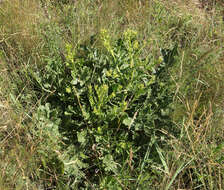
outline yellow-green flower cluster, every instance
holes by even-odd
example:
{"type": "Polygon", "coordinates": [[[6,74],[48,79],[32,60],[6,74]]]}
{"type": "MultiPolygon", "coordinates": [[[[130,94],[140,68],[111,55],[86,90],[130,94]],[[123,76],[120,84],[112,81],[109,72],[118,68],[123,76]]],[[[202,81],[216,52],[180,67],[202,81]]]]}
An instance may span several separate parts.
{"type": "Polygon", "coordinates": [[[138,41],[136,40],[137,34],[137,32],[133,30],[128,29],[128,30],[124,32],[124,39],[126,43],[126,46],[129,52],[134,52],[135,49],[136,51],[139,47],[138,41]]]}
{"type": "Polygon", "coordinates": [[[111,53],[114,58],[114,54],[113,49],[111,45],[111,39],[109,34],[107,30],[106,29],[102,29],[100,33],[100,38],[102,41],[104,46],[108,51],[109,52],[111,53]]]}
{"type": "Polygon", "coordinates": [[[73,65],[74,61],[74,53],[75,55],[73,48],[71,44],[67,43],[66,46],[66,53],[67,51],[66,58],[66,65],[68,66],[72,63],[73,65]]]}

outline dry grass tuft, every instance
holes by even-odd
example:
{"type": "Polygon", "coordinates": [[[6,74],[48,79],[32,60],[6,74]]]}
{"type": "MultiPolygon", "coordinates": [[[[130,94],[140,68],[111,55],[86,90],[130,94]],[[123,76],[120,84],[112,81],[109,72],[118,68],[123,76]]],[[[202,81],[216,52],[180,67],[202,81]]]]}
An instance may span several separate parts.
{"type": "Polygon", "coordinates": [[[172,184],[173,189],[193,189],[197,187],[201,189],[217,189],[222,190],[224,187],[224,164],[223,166],[224,158],[223,159],[224,146],[223,142],[224,136],[224,131],[223,124],[224,112],[220,110],[220,114],[213,111],[212,104],[209,105],[198,118],[195,118],[201,97],[197,97],[191,105],[187,100],[186,103],[186,117],[181,124],[177,124],[180,129],[181,134],[178,138],[171,136],[170,139],[169,144],[172,148],[171,152],[167,154],[167,159],[166,161],[169,168],[169,172],[165,176],[162,184],[162,188],[166,189],[168,184],[172,184]]]}
{"type": "Polygon", "coordinates": [[[8,0],[0,4],[0,21],[1,19],[0,28],[0,44],[1,50],[3,50],[10,61],[16,63],[20,58],[22,53],[24,58],[29,59],[34,51],[39,48],[41,40],[38,36],[37,31],[37,27],[39,27],[40,21],[43,17],[42,11],[39,4],[37,0],[27,0],[23,1],[15,0],[8,0]]]}
{"type": "Polygon", "coordinates": [[[0,94],[0,189],[8,190],[9,189],[29,189],[33,190],[37,189],[31,181],[32,175],[36,175],[32,172],[38,167],[34,161],[36,153],[36,144],[32,138],[29,133],[29,129],[22,124],[25,118],[24,115],[18,112],[11,107],[12,103],[7,90],[9,83],[9,79],[3,62],[1,62],[0,69],[0,85],[1,83],[0,94]]]}

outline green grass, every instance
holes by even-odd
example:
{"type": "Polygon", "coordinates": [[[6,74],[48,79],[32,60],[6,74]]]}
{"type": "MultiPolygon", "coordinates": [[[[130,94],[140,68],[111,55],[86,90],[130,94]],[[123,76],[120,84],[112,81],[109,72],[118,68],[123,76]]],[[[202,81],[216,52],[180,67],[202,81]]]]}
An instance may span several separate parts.
{"type": "MultiPolygon", "coordinates": [[[[223,8],[222,1],[210,1],[209,9],[203,9],[193,0],[186,3],[179,1],[172,1],[166,2],[158,0],[145,1],[137,0],[98,0],[58,1],[44,0],[40,1],[34,0],[13,0],[0,2],[0,188],[5,190],[14,189],[40,190],[45,189],[112,189],[212,189],[224,189],[224,126],[224,101],[224,35],[223,8]],[[58,72],[68,60],[72,61],[75,56],[85,60],[86,51],[80,51],[80,44],[95,49],[101,49],[105,54],[105,58],[111,59],[101,43],[101,29],[106,29],[110,35],[111,40],[114,44],[118,38],[122,38],[123,33],[129,29],[137,31],[137,40],[142,43],[142,52],[137,60],[143,60],[148,57],[152,63],[159,63],[161,59],[161,49],[170,49],[178,44],[178,54],[175,58],[176,63],[167,73],[172,84],[169,88],[173,91],[172,106],[173,111],[169,115],[175,129],[178,133],[164,127],[159,129],[159,135],[149,141],[141,155],[134,149],[128,147],[119,159],[113,160],[114,153],[111,147],[117,146],[112,135],[108,147],[93,142],[94,129],[89,137],[88,142],[92,143],[88,155],[99,157],[94,159],[97,163],[87,162],[81,147],[64,142],[73,141],[62,134],[57,128],[67,123],[59,124],[61,120],[70,123],[64,118],[57,118],[57,108],[63,109],[54,98],[56,91],[63,92],[63,86],[59,85],[60,89],[54,89],[54,79],[48,86],[44,86],[44,77],[49,73],[49,65],[54,59],[58,64],[52,71],[51,76],[64,76],[67,81],[69,75],[63,75],[58,72]],[[117,165],[120,169],[118,173],[109,168],[117,165]],[[110,156],[104,156],[106,151],[110,151],[110,156]],[[72,50],[67,49],[70,43],[72,50]],[[106,172],[104,164],[108,167],[106,172]],[[49,98],[52,98],[49,105],[49,98]]],[[[84,132],[78,130],[78,142],[84,142],[84,132]]],[[[100,120],[93,121],[98,124],[104,122],[100,120]]],[[[128,119],[123,122],[131,125],[128,119]]],[[[93,93],[93,98],[97,99],[97,95],[93,93]]]]}

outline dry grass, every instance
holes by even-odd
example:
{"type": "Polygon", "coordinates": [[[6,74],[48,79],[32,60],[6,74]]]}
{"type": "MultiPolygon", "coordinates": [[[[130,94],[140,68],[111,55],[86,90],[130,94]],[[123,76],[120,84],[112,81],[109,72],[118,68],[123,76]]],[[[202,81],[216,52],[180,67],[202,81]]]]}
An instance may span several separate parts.
{"type": "Polygon", "coordinates": [[[24,90],[14,94],[17,89],[15,83],[20,79],[16,73],[11,79],[9,73],[15,73],[26,65],[35,64],[47,53],[43,47],[46,43],[39,34],[41,24],[54,24],[62,29],[62,37],[65,42],[77,44],[81,41],[88,41],[91,36],[97,34],[102,27],[108,29],[113,35],[117,35],[127,28],[132,28],[138,31],[140,36],[146,43],[146,50],[154,53],[155,57],[159,55],[159,48],[172,46],[176,41],[179,45],[180,53],[179,60],[181,64],[175,71],[173,78],[177,86],[176,97],[178,104],[174,112],[174,119],[181,132],[179,137],[170,136],[170,141],[167,142],[170,151],[164,153],[169,172],[162,175],[161,189],[166,189],[170,184],[170,189],[192,189],[198,187],[198,189],[224,189],[224,171],[223,162],[224,122],[224,83],[223,79],[224,73],[224,55],[223,44],[224,40],[222,10],[214,8],[209,10],[203,9],[199,1],[194,0],[184,1],[179,0],[167,1],[158,0],[150,1],[132,1],[98,0],[93,2],[80,0],[72,2],[74,6],[65,5],[63,9],[54,6],[47,0],[44,10],[38,0],[9,0],[0,3],[0,48],[5,60],[0,55],[0,189],[6,190],[11,189],[38,189],[34,183],[35,171],[39,168],[37,154],[41,137],[34,139],[29,132],[29,122],[25,124],[27,107],[34,111],[37,103],[26,98],[28,102],[26,109],[19,102],[21,96],[32,90],[27,87],[29,82],[22,80],[21,85],[24,90]],[[15,102],[10,98],[10,94],[16,95],[15,102]],[[8,64],[12,66],[10,71],[8,64]]]}
{"type": "Polygon", "coordinates": [[[201,189],[218,189],[222,190],[224,187],[224,178],[223,155],[224,147],[222,143],[224,138],[223,119],[224,114],[223,111],[219,113],[214,113],[211,103],[209,107],[204,109],[203,113],[196,120],[194,116],[197,112],[200,97],[198,97],[194,102],[190,104],[186,100],[186,108],[187,112],[186,117],[182,124],[178,124],[181,131],[181,134],[179,138],[171,137],[170,144],[173,147],[171,156],[167,158],[167,162],[170,167],[170,175],[166,179],[166,184],[171,180],[175,173],[179,170],[182,163],[185,164],[190,160],[192,161],[189,164],[182,168],[173,185],[173,187],[184,189],[192,189],[197,187],[201,189]]]}
{"type": "MultiPolygon", "coordinates": [[[[36,144],[33,140],[28,132],[28,129],[22,123],[24,118],[25,118],[23,114],[17,113],[13,110],[11,106],[12,104],[9,97],[5,97],[3,93],[6,89],[1,89],[2,94],[0,94],[0,189],[4,190],[13,189],[36,189],[34,185],[29,181],[32,176],[33,169],[37,167],[34,161],[36,152],[36,144]]],[[[7,74],[4,69],[1,68],[0,72],[1,76],[1,88],[6,87],[2,84],[7,84],[7,74]]]]}
{"type": "Polygon", "coordinates": [[[29,0],[22,1],[16,0],[10,0],[8,1],[4,1],[0,6],[0,21],[1,19],[0,28],[0,38],[1,50],[3,50],[6,55],[8,59],[7,61],[13,63],[18,66],[18,63],[21,59],[21,55],[25,59],[30,59],[31,55],[37,52],[37,49],[40,49],[41,40],[37,33],[37,27],[39,27],[40,21],[43,20],[43,15],[40,8],[38,1],[34,0],[29,1],[29,0]]]}

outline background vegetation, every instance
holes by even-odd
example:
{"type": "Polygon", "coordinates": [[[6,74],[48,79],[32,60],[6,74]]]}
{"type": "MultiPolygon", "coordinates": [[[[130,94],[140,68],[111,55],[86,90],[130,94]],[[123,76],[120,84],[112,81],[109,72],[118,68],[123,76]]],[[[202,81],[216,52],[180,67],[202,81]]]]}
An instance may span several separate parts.
{"type": "Polygon", "coordinates": [[[180,189],[224,189],[224,103],[224,38],[223,1],[181,1],[175,0],[171,1],[153,0],[149,1],[135,0],[76,0],[22,0],[0,1],[0,189],[33,190],[62,189],[180,189]]]}

